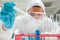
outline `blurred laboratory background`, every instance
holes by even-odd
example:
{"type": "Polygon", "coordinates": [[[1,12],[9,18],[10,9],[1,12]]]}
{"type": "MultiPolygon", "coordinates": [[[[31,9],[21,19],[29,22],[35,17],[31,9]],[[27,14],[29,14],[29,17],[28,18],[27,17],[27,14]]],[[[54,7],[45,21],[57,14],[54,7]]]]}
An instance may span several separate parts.
{"type": "MultiPolygon", "coordinates": [[[[60,26],[60,0],[42,0],[46,8],[46,12],[47,16],[51,18],[52,20],[53,21],[59,24],[60,26]]],[[[17,8],[17,16],[25,14],[23,13],[26,12],[27,7],[27,3],[28,4],[30,0],[0,0],[0,7],[2,7],[4,2],[13,1],[16,3],[16,8],[17,6],[16,10],[17,8]]]]}

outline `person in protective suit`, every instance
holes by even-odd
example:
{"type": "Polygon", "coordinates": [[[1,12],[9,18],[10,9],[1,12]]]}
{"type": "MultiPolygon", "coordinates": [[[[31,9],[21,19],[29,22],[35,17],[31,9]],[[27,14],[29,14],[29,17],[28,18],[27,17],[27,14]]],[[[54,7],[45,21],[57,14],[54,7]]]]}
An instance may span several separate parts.
{"type": "MultiPolygon", "coordinates": [[[[29,5],[28,3],[27,12],[23,15],[21,15],[17,17],[16,18],[14,23],[14,27],[20,30],[18,31],[21,33],[27,33],[25,34],[30,33],[31,33],[31,34],[35,32],[36,29],[38,29],[42,32],[40,33],[59,33],[60,29],[59,31],[59,27],[56,23],[52,22],[52,20],[46,16],[45,7],[41,0],[34,0],[30,1],[29,5]]],[[[53,40],[57,40],[57,38],[45,38],[45,40],[51,40],[49,39],[53,40]]]]}
{"type": "Polygon", "coordinates": [[[13,2],[5,2],[2,8],[0,8],[0,40],[11,40],[12,35],[13,33],[14,27],[13,26],[16,14],[16,10],[14,9],[15,5],[15,3],[13,2]]]}

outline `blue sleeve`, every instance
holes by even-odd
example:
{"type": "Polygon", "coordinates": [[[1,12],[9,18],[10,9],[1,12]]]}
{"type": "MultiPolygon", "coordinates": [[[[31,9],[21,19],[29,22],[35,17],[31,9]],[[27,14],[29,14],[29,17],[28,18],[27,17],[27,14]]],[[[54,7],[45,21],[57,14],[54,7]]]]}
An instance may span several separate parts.
{"type": "Polygon", "coordinates": [[[16,15],[16,12],[14,8],[15,4],[14,2],[7,2],[5,3],[4,4],[4,5],[1,11],[0,16],[1,14],[0,21],[1,19],[4,24],[4,27],[8,29],[12,28],[13,26],[16,15]]]}

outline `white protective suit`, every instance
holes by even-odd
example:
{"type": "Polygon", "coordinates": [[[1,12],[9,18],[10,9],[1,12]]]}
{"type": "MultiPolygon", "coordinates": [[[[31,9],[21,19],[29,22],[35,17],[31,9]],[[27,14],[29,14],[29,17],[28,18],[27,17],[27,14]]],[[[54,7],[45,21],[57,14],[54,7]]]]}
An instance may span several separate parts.
{"type": "MultiPolygon", "coordinates": [[[[9,29],[8,28],[5,32],[2,28],[3,23],[0,19],[0,40],[11,40],[11,39],[13,32],[13,28],[9,29]]],[[[1,12],[1,7],[0,10],[1,12]]]]}
{"type": "MultiPolygon", "coordinates": [[[[16,16],[14,27],[20,30],[20,33],[32,33],[36,32],[34,31],[38,29],[42,32],[40,33],[59,33],[60,29],[59,31],[59,27],[56,23],[52,22],[53,21],[49,18],[45,16],[43,20],[35,20],[32,16],[28,15],[28,11],[27,14],[21,15],[17,17],[16,16]]],[[[29,10],[32,6],[37,5],[41,7],[44,11],[45,14],[45,7],[42,2],[41,0],[32,0],[29,4],[27,10],[29,10]]],[[[47,37],[46,40],[48,40],[47,37]]],[[[54,37],[54,39],[54,40],[56,39],[54,37]]],[[[52,38],[49,39],[50,40],[52,38]]],[[[52,40],[53,40],[53,39],[52,39],[52,40]]]]}

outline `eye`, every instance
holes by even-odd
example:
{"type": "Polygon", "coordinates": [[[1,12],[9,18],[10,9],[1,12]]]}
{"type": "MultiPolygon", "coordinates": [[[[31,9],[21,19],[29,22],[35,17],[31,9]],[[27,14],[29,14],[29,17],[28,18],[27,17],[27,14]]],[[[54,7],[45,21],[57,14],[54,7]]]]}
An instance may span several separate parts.
{"type": "Polygon", "coordinates": [[[42,14],[38,14],[38,16],[44,16],[42,14]]]}
{"type": "Polygon", "coordinates": [[[38,16],[41,16],[39,13],[38,16]]]}
{"type": "Polygon", "coordinates": [[[34,13],[30,13],[31,16],[34,16],[34,13]]]}

